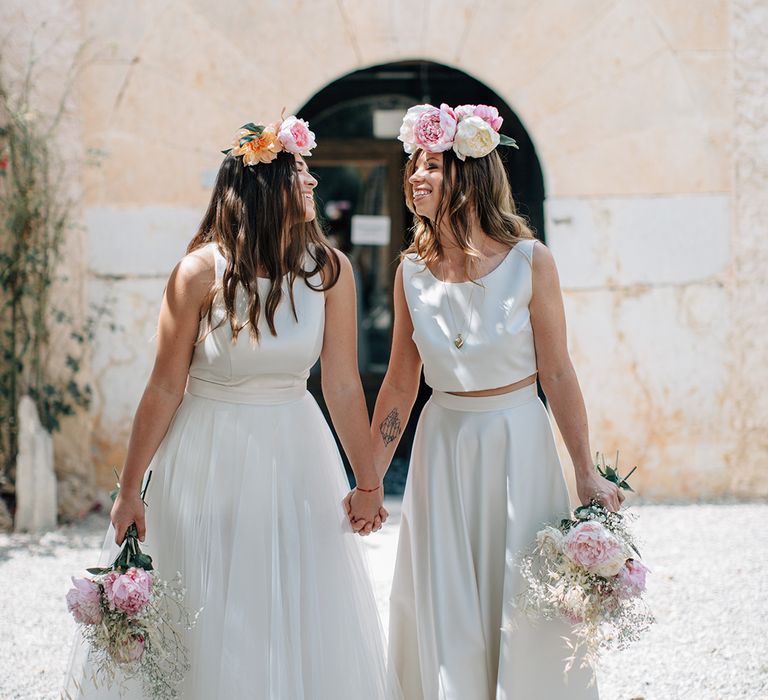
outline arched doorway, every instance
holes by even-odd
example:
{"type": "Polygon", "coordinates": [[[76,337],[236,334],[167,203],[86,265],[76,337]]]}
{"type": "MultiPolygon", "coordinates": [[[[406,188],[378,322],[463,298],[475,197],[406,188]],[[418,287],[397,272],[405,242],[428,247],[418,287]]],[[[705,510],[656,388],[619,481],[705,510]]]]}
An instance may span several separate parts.
{"type": "MultiPolygon", "coordinates": [[[[335,245],[349,255],[356,272],[358,291],[359,364],[367,402],[371,411],[388,363],[392,323],[392,285],[400,251],[410,242],[411,218],[402,197],[402,173],[407,157],[396,138],[403,115],[409,106],[420,103],[485,104],[495,105],[504,119],[503,132],[516,139],[520,150],[501,150],[519,209],[528,219],[539,237],[544,240],[544,188],[542,170],[529,135],[512,109],[493,91],[478,80],[457,69],[426,61],[407,61],[370,67],[344,76],[320,90],[297,113],[310,122],[318,142],[309,166],[319,181],[316,192],[327,229],[335,245]]],[[[413,411],[385,485],[388,494],[402,491],[416,420],[429,392],[423,385],[413,411]]],[[[319,372],[316,367],[310,379],[310,389],[325,410],[320,390],[319,372]]]]}

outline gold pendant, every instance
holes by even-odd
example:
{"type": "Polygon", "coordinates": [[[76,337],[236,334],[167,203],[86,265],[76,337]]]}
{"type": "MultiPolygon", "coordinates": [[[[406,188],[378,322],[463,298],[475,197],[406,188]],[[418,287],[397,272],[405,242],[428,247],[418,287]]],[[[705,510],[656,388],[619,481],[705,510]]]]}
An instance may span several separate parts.
{"type": "Polygon", "coordinates": [[[457,349],[461,349],[465,342],[463,338],[461,333],[459,333],[456,337],[453,342],[457,349]]]}

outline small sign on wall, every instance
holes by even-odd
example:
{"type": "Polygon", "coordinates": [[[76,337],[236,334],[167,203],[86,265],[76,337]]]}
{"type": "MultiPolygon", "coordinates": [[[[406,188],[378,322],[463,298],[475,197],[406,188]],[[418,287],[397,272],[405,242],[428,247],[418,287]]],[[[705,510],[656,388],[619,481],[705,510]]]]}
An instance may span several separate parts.
{"type": "Polygon", "coordinates": [[[368,245],[385,246],[389,245],[390,239],[391,220],[389,216],[373,215],[354,215],[351,219],[351,240],[354,245],[368,245]]]}

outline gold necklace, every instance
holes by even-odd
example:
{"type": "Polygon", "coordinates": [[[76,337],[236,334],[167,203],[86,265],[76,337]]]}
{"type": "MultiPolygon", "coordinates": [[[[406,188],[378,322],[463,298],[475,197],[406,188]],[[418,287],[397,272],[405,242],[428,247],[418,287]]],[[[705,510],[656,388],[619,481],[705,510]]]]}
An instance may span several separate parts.
{"type": "MultiPolygon", "coordinates": [[[[441,281],[451,317],[454,329],[457,329],[457,333],[453,341],[454,345],[459,351],[465,343],[464,330],[458,330],[458,326],[453,309],[450,296],[448,292],[445,279],[443,262],[441,258],[440,265],[441,281]]],[[[467,335],[471,329],[471,324],[474,310],[472,304],[475,284],[473,284],[470,294],[468,305],[469,305],[469,318],[467,324],[467,335]]]]}

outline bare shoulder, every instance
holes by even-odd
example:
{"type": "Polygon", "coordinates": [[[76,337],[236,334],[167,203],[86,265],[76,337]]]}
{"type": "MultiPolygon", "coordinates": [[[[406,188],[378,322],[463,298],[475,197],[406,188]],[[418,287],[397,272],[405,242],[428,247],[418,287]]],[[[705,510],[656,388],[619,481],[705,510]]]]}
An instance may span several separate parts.
{"type": "MultiPolygon", "coordinates": [[[[330,248],[330,255],[334,257],[339,270],[339,281],[346,281],[354,279],[353,267],[351,262],[347,255],[335,248],[330,248]]],[[[332,271],[331,268],[332,262],[330,258],[326,266],[326,274],[330,275],[332,271]]]]}
{"type": "Polygon", "coordinates": [[[352,264],[348,256],[341,251],[335,248],[330,248],[331,252],[336,258],[339,264],[340,268],[341,274],[353,275],[353,269],[352,264]]]}
{"type": "Polygon", "coordinates": [[[533,300],[543,301],[551,299],[560,298],[560,285],[558,272],[554,257],[549,248],[537,239],[533,246],[532,275],[533,300]]]}
{"type": "Polygon", "coordinates": [[[533,248],[532,265],[534,276],[543,276],[557,275],[557,269],[554,257],[549,249],[544,243],[537,239],[534,243],[533,248]]]}
{"type": "MultiPolygon", "coordinates": [[[[353,267],[351,261],[344,253],[334,248],[330,248],[330,255],[335,258],[335,263],[339,273],[336,283],[326,290],[326,299],[332,299],[338,297],[347,297],[354,289],[355,284],[353,267]]],[[[326,280],[333,277],[334,268],[334,261],[330,258],[323,271],[323,276],[326,280]]]]}
{"type": "Polygon", "coordinates": [[[396,269],[395,278],[398,283],[402,283],[402,280],[404,276],[404,267],[406,263],[406,258],[402,257],[396,269]]]}
{"type": "Polygon", "coordinates": [[[168,286],[173,292],[192,298],[203,298],[211,288],[215,280],[215,261],[213,253],[210,249],[201,248],[184,256],[175,267],[170,276],[168,286]]]}

